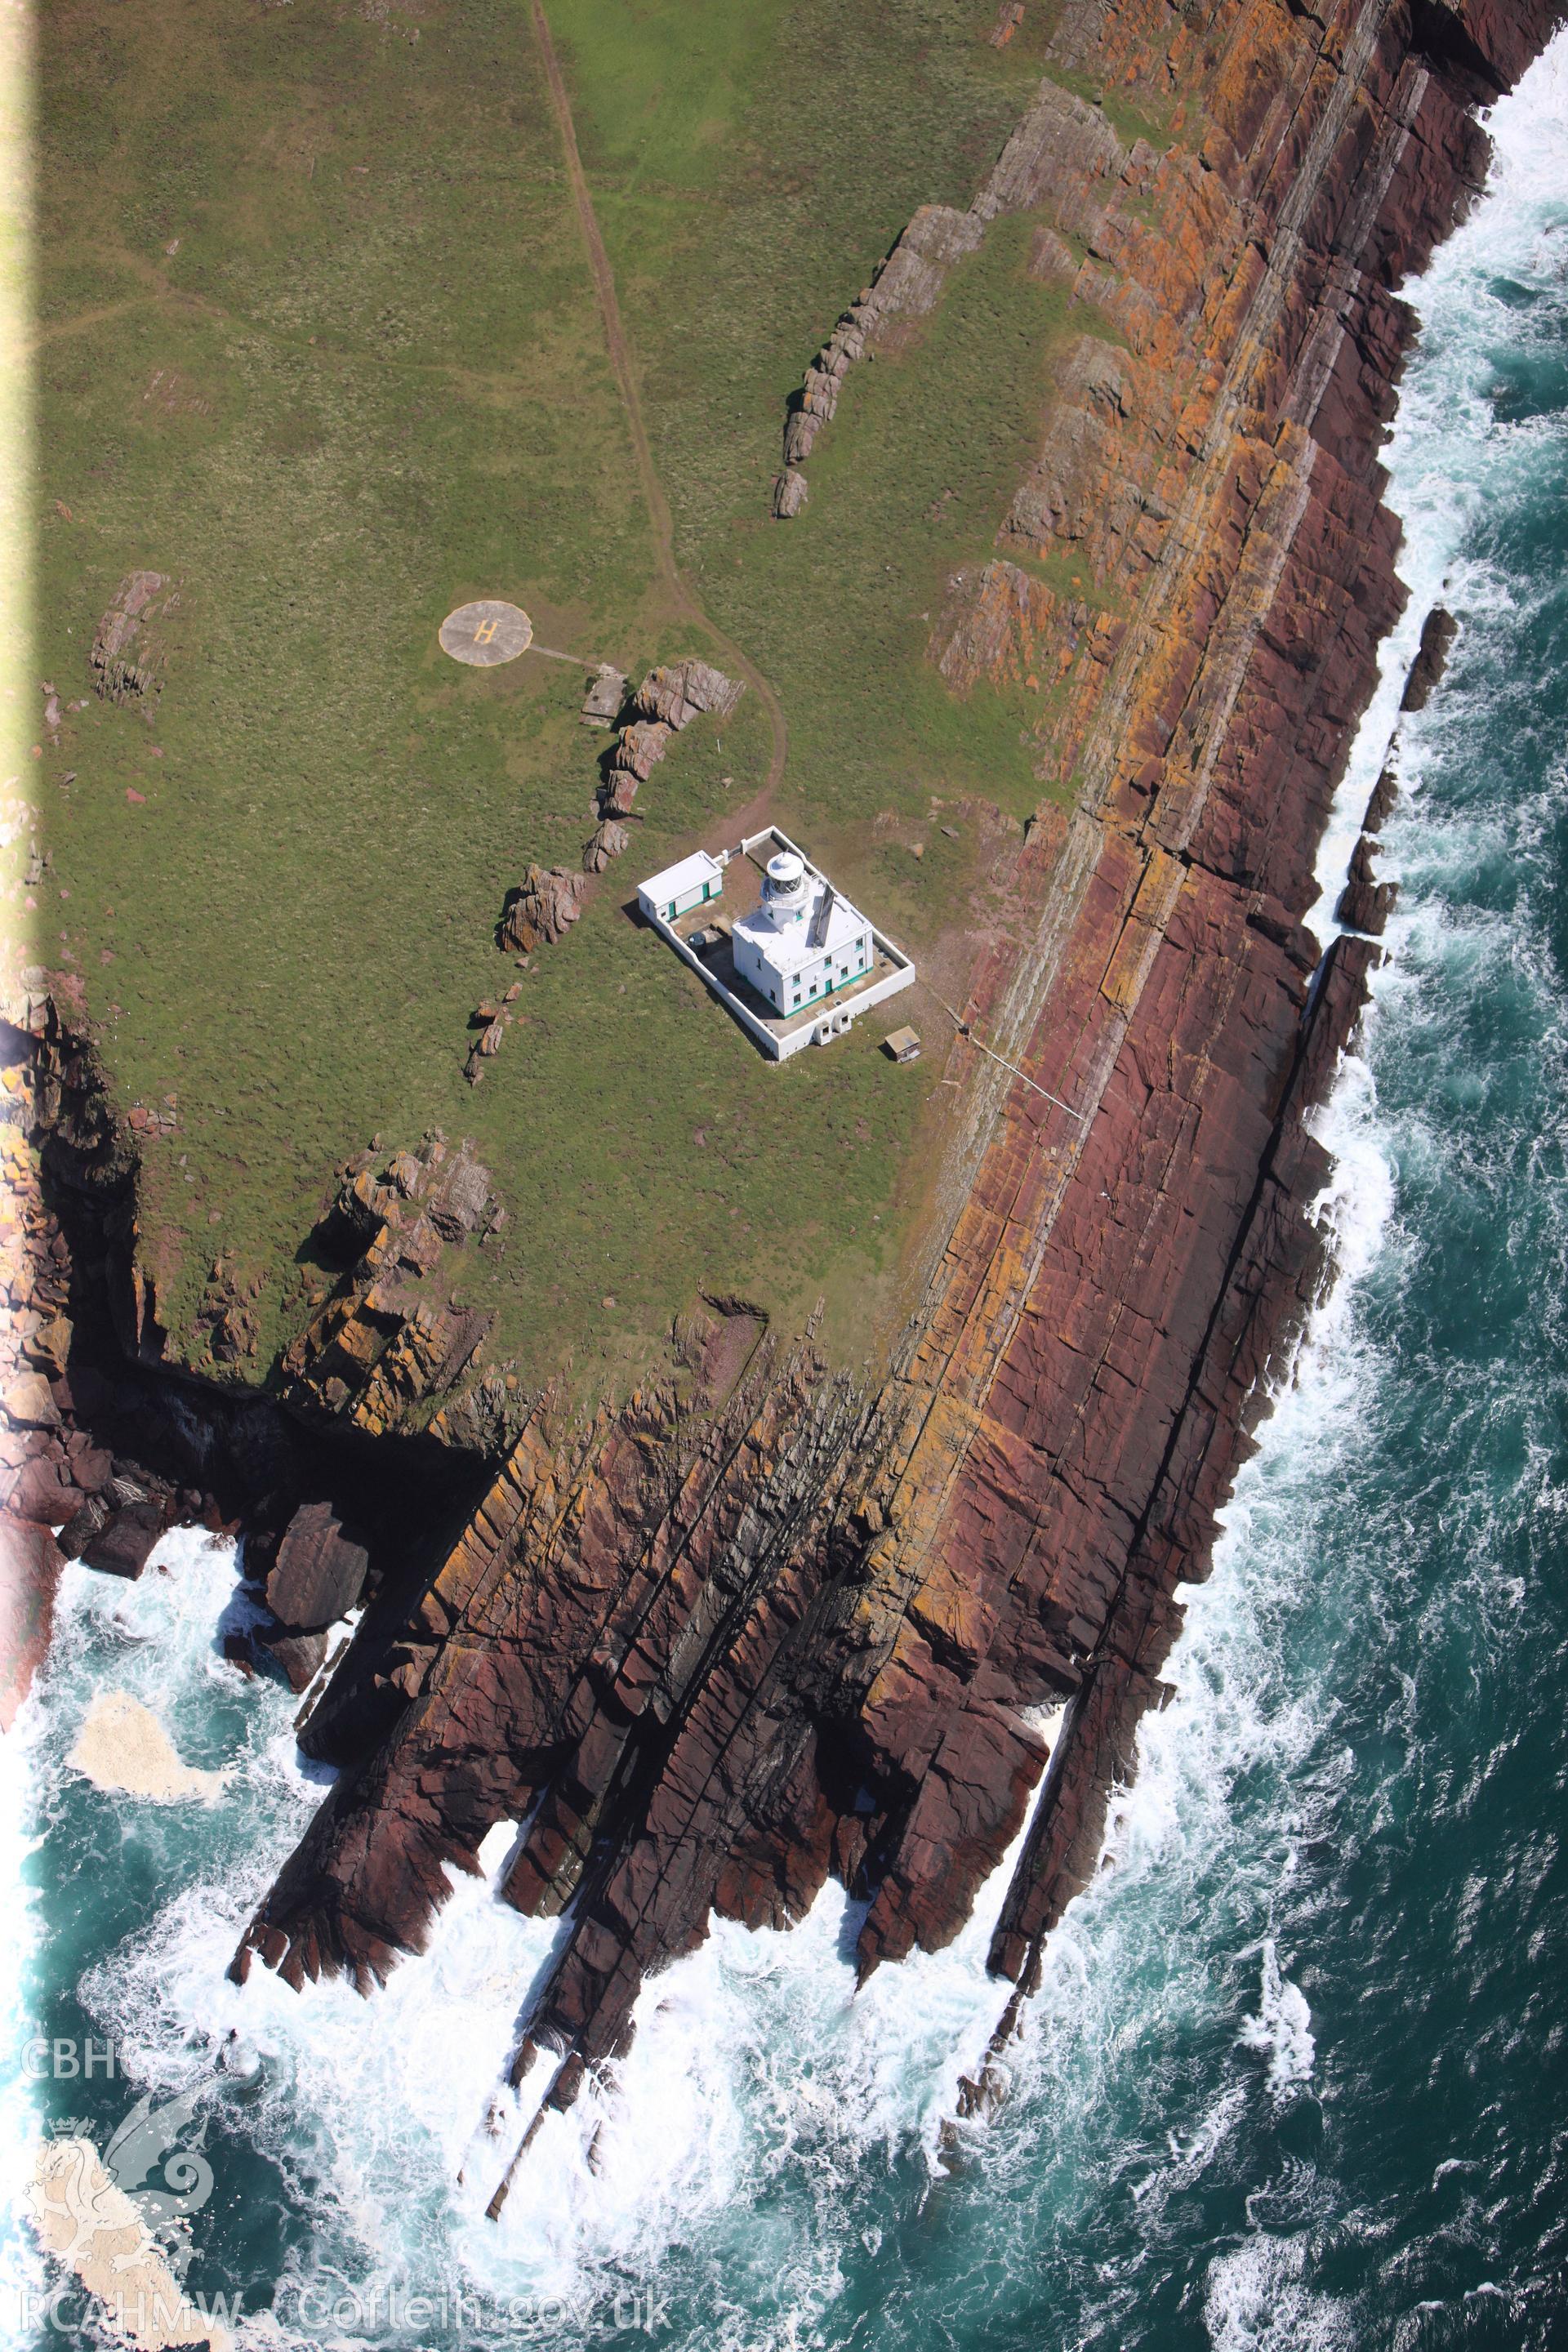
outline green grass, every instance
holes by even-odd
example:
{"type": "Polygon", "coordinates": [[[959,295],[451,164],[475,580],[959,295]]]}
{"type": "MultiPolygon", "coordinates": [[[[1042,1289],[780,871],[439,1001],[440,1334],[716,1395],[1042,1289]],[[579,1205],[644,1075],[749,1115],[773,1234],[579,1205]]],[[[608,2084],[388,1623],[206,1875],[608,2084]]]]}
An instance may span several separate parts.
{"type": "Polygon", "coordinates": [[[960,701],[922,658],[952,572],[982,564],[1035,441],[1067,298],[1026,276],[1030,223],[998,222],[981,250],[955,269],[943,305],[912,346],[896,357],[879,356],[851,373],[833,423],[819,437],[809,466],[810,503],[795,523],[759,534],[731,530],[744,550],[731,574],[714,579],[712,597],[742,639],[767,631],[775,677],[794,691],[792,788],[808,806],[820,797],[841,821],[865,824],[883,806],[912,814],[934,791],[982,793],[1021,818],[1038,796],[1026,736],[1030,699],[992,691],[960,701]]]}
{"type": "MultiPolygon", "coordinates": [[[[91,631],[125,571],[152,565],[181,583],[155,718],[89,704],[41,763],[40,799],[56,865],[34,918],[47,958],[77,961],[124,1099],[179,1098],[179,1129],[147,1150],[147,1249],[181,1345],[218,1247],[265,1275],[264,1358],[300,1319],[299,1252],[336,1163],[379,1131],[391,1146],[437,1124],[475,1137],[511,1213],[507,1243],[463,1268],[464,1294],[499,1310],[495,1349],[531,1381],[570,1359],[585,1385],[629,1372],[700,1286],[742,1290],[786,1313],[827,1292],[836,1345],[866,1345],[914,1199],[910,1150],[935,1069],[892,1071],[868,1034],[773,1070],[624,908],[637,878],[756,793],[768,760],[764,714],[750,695],[722,738],[700,721],[643,790],[637,837],[566,944],[543,952],[485,1085],[461,1080],[470,1009],[514,975],[490,942],[502,897],[531,858],[576,865],[604,741],[577,725],[578,672],[532,658],[489,675],[457,668],[434,644],[444,611],[481,592],[526,604],[542,642],[638,668],[703,641],[661,609],[648,531],[524,8],[495,0],[353,13],[319,0],[161,0],[131,43],[110,0],[45,23],[40,160],[41,668],[68,700],[85,694],[91,631]]],[[[993,11],[948,0],[817,0],[736,10],[721,0],[558,0],[551,9],[686,570],[700,599],[776,684],[791,729],[791,767],[778,812],[916,951],[963,916],[972,850],[935,835],[920,863],[873,829],[879,813],[914,824],[935,795],[982,794],[1021,817],[1039,796],[1025,740],[1031,698],[986,689],[955,701],[922,658],[948,572],[984,557],[1036,430],[1063,298],[1026,277],[1029,223],[1000,224],[906,352],[858,368],[810,465],[811,507],[790,527],[765,520],[786,396],[834,319],[921,201],[966,201],[1015,119],[1034,68],[979,38],[993,11]]]]}

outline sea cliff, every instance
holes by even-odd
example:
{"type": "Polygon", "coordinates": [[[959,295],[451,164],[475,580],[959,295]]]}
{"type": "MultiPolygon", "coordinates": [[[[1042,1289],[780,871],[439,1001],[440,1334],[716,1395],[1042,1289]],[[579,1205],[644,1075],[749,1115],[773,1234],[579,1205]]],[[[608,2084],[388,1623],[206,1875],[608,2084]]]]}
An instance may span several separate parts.
{"type": "MultiPolygon", "coordinates": [[[[380,1586],[300,1739],[341,1775],[236,1955],[294,1979],[343,1969],[366,1988],[422,1941],[448,1880],[500,1818],[526,1823],[502,1890],[522,1910],[571,1915],[516,2053],[557,2106],[625,2040],[642,1979],[725,1917],[786,1923],[836,1874],[865,1901],[860,1970],[952,1937],[982,1882],[1029,1822],[989,1958],[997,1977],[1027,1990],[1046,1936],[1093,1864],[1105,1810],[1181,1621],[1177,1588],[1205,1574],[1222,1502],[1278,1362],[1321,1278],[1321,1239],[1305,1213],[1328,1169],[1308,1122],[1358,1017],[1384,906],[1363,848],[1352,930],[1323,944],[1304,929],[1325,820],[1401,599],[1378,453],[1411,323],[1395,293],[1480,186],[1487,155],[1474,109],[1513,81],[1560,17],[1555,5],[1131,1],[1064,9],[1043,86],[962,221],[1034,215],[1037,261],[1084,312],[991,561],[952,576],[929,656],[953,692],[1018,678],[1038,688],[1037,773],[1072,793],[1070,818],[1043,803],[1011,877],[1015,918],[980,966],[950,1057],[963,1103],[924,1297],[886,1380],[852,1380],[730,1298],[709,1303],[682,1333],[682,1370],[582,1425],[534,1412],[453,1540],[429,1539],[380,1586]]],[[[972,238],[912,225],[921,301],[972,238]]],[[[148,1304],[122,1247],[114,1276],[145,1354],[148,1304]]],[[[785,459],[807,478],[833,412],[808,436],[788,424],[785,459]]],[[[55,1007],[28,1022],[60,1067],[78,1069],[55,1007]]],[[[34,1096],[48,1167],[49,1084],[34,1096]]]]}

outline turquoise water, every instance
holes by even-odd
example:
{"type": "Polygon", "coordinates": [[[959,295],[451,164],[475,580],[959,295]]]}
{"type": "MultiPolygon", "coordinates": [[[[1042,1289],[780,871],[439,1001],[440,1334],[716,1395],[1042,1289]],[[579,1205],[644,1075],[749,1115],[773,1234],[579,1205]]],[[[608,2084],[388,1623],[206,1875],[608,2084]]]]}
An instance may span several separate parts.
{"type": "MultiPolygon", "coordinates": [[[[1212,1580],[1194,1593],[1171,1707],[1143,1728],[1140,1779],[1114,1812],[1105,1872],[1054,1937],[1003,2111],[938,2162],[937,2132],[1001,2005],[982,1968],[986,1916],[949,1952],[880,1973],[853,2000],[846,1899],[832,1893],[791,1937],[725,1930],[646,1991],[637,2041],[616,2082],[545,2130],[498,2230],[481,2217],[519,2124],[495,2088],[519,2002],[552,1937],[464,1881],[431,1946],[375,2000],[223,1979],[240,1924],[321,1793],[293,1751],[286,1693],[237,1683],[213,1647],[235,1564],[201,1537],[173,1539],[167,1573],[127,1589],[72,1570],[58,1651],[7,1769],[26,1779],[37,1850],[15,1859],[30,1893],[15,2033],[115,2038],[135,2080],[15,2084],[6,2125],[19,2160],[41,2126],[72,2118],[103,2144],[140,2094],[201,2084],[212,2192],[188,2217],[191,2289],[240,2297],[242,2346],[653,2342],[720,2347],[1522,2347],[1568,2342],[1563,2033],[1568,1875],[1559,1846],[1568,1752],[1568,44],[1495,117],[1500,162],[1492,192],[1415,294],[1425,322],[1390,457],[1414,599],[1321,869],[1342,873],[1423,612],[1440,592],[1463,625],[1447,682],[1401,739],[1403,796],[1384,851],[1404,890],[1365,1036],[1322,1119],[1338,1171],[1316,1213],[1335,1229],[1341,1273],[1240,1483],[1212,1580]],[[213,1804],[163,1807],[96,1790],[65,1762],[88,1703],[103,1688],[129,1689],[161,1716],[187,1762],[230,1770],[213,1804]]],[[[47,2342],[16,2298],[38,2269],[21,2231],[8,2249],[16,2338],[47,2342]]]]}

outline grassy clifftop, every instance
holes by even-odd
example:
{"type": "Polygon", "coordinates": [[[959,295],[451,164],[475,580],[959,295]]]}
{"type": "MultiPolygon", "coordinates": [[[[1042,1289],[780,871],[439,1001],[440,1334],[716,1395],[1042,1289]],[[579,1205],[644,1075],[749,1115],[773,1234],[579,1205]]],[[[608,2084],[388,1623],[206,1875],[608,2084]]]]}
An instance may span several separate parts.
{"type": "MultiPolygon", "coordinates": [[[[757,801],[769,740],[755,694],[723,731],[692,726],[643,791],[635,840],[565,943],[543,951],[485,1086],[462,1081],[468,1015],[514,976],[491,942],[501,898],[530,859],[574,866],[589,830],[598,740],[576,723],[581,672],[532,656],[489,675],[447,663],[434,633],[451,604],[484,593],[522,603],[544,644],[628,667],[710,645],[667,605],[526,6],[487,1],[163,1],[128,30],[108,0],[51,15],[42,57],[38,673],[67,708],[34,765],[48,871],[25,891],[43,957],[78,968],[123,1099],[177,1107],[175,1131],[147,1145],[149,1250],[182,1345],[218,1247],[263,1277],[261,1362],[301,1319],[300,1247],[335,1164],[378,1131],[392,1143],[436,1124],[475,1138],[510,1213],[510,1238],[464,1276],[523,1376],[637,1361],[698,1286],[742,1288],[784,1309],[829,1288],[843,1347],[859,1349],[895,1261],[935,1071],[890,1071],[868,1033],[774,1072],[624,911],[638,877],[757,801]],[[150,717],[91,698],[86,652],[119,582],[137,566],[166,574],[179,599],[160,626],[164,687],[150,717]]],[[[800,832],[884,924],[922,954],[969,924],[981,828],[932,814],[974,793],[1021,818],[1038,793],[1005,696],[952,704],[921,656],[946,572],[986,551],[1036,427],[1061,299],[1026,276],[1027,223],[1000,224],[907,351],[858,371],[813,467],[812,507],[789,527],[764,519],[785,399],[825,333],[921,201],[966,201],[1013,120],[1038,62],[984,44],[991,11],[949,0],[774,6],[559,0],[550,12],[686,575],[697,598],[774,684],[790,726],[790,765],[770,813],[800,832]]]]}

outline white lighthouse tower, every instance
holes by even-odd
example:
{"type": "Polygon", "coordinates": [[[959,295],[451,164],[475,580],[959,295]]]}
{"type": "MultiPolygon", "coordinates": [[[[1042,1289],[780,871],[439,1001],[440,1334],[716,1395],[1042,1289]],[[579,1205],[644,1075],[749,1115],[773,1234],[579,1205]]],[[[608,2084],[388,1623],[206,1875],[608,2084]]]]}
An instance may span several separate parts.
{"type": "Polygon", "coordinates": [[[776,930],[783,931],[805,919],[809,908],[805,862],[796,851],[780,851],[768,861],[761,887],[762,911],[776,930]]]}
{"type": "Polygon", "coordinates": [[[873,934],[868,921],[793,848],[782,849],[769,859],[763,877],[760,903],[754,911],[738,918],[731,928],[735,971],[779,1013],[784,1016],[822,1006],[834,993],[864,979],[873,964],[873,934]]]}
{"type": "Polygon", "coordinates": [[[639,885],[641,914],[768,1055],[780,1062],[810,1043],[825,1045],[845,1034],[859,1014],[915,982],[914,962],[865,918],[786,834],[772,824],[715,857],[698,851],[639,885]],[[732,919],[710,904],[738,875],[742,879],[732,919]]]}

